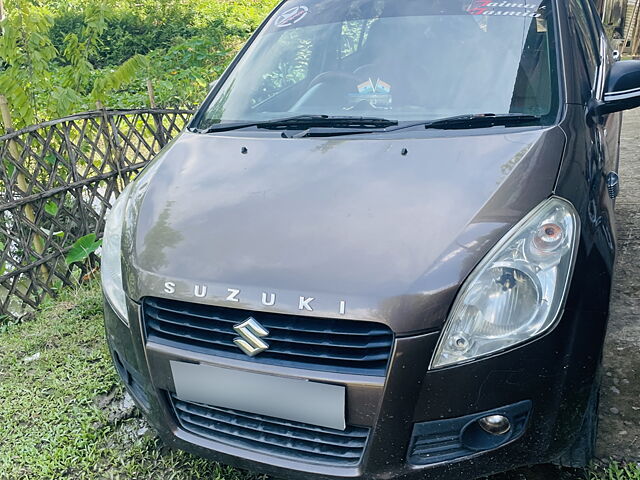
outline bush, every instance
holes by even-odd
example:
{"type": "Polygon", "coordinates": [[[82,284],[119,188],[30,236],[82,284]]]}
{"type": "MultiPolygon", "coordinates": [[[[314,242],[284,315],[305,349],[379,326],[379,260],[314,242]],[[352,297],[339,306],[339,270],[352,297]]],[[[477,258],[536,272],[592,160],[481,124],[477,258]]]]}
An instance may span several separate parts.
{"type": "Polygon", "coordinates": [[[211,81],[218,77],[242,43],[261,22],[278,0],[134,0],[24,0],[6,0],[7,18],[1,23],[6,35],[0,36],[0,89],[8,98],[15,126],[20,127],[95,107],[97,100],[109,108],[134,108],[148,106],[147,78],[154,84],[157,105],[167,107],[192,107],[201,102],[211,81]]]}
{"type": "MultiPolygon", "coordinates": [[[[175,2],[162,2],[166,7],[151,11],[150,4],[144,4],[139,8],[116,11],[105,18],[106,28],[98,38],[98,45],[96,51],[89,59],[96,68],[120,65],[133,55],[138,54],[144,55],[159,48],[168,48],[184,39],[201,34],[201,29],[193,26],[194,14],[186,9],[182,4],[175,2]]],[[[73,33],[80,36],[85,23],[84,12],[70,8],[56,15],[50,33],[50,37],[55,47],[61,52],[64,48],[64,40],[68,34],[73,33]]]]}

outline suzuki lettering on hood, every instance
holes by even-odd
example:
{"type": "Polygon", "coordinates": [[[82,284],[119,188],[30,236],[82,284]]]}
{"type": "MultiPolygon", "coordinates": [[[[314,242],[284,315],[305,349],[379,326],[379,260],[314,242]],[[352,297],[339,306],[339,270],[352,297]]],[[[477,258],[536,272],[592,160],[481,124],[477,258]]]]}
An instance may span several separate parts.
{"type": "MultiPolygon", "coordinates": [[[[209,286],[201,284],[193,284],[193,296],[197,298],[204,298],[210,294],[218,295],[223,297],[225,302],[240,304],[242,291],[235,288],[228,288],[222,292],[210,292],[209,286]]],[[[315,297],[311,296],[299,295],[298,310],[312,312],[314,311],[313,304],[315,297]]],[[[277,294],[272,292],[262,292],[260,301],[263,306],[274,307],[277,301],[277,294]]],[[[172,295],[176,293],[176,283],[168,281],[164,283],[164,294],[172,295]]],[[[337,310],[340,315],[346,315],[346,300],[339,300],[337,306],[337,310]]]]}

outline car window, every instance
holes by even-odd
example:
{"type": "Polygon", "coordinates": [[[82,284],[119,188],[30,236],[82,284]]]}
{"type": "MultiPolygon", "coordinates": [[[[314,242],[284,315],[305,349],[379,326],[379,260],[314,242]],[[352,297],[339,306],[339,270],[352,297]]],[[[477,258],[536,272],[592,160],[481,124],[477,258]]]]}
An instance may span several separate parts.
{"type": "Polygon", "coordinates": [[[277,11],[218,90],[198,119],[200,128],[226,122],[258,122],[298,115],[373,116],[408,122],[422,121],[456,115],[480,113],[519,113],[543,116],[551,122],[557,118],[558,90],[554,17],[551,0],[536,0],[525,3],[490,3],[478,0],[292,0],[277,11]]]}
{"type": "Polygon", "coordinates": [[[569,7],[571,15],[572,26],[580,47],[579,55],[591,86],[593,86],[595,79],[596,71],[599,64],[599,40],[595,30],[594,22],[589,5],[585,5],[585,0],[569,0],[569,7]]]}

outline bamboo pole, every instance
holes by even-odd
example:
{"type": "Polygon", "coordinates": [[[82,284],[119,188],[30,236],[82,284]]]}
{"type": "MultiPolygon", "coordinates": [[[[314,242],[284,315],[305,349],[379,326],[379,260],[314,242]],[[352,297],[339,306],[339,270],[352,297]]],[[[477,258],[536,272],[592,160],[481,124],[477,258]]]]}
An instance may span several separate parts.
{"type": "MultiPolygon", "coordinates": [[[[7,98],[0,94],[0,110],[6,133],[12,133],[14,129],[7,98]]],[[[35,252],[40,255],[44,255],[44,239],[38,234],[34,234],[32,242],[35,252]]],[[[25,175],[17,168],[17,181],[18,187],[26,196],[28,193],[28,186],[25,175]]],[[[19,158],[19,152],[15,141],[9,139],[8,144],[9,152],[16,163],[19,158]]],[[[35,225],[36,219],[33,207],[29,204],[23,206],[25,217],[35,225]]],[[[41,267],[41,273],[46,277],[48,274],[48,268],[43,264],[41,267]]]]}
{"type": "Polygon", "coordinates": [[[638,10],[640,7],[640,0],[638,0],[635,5],[631,17],[629,25],[629,30],[626,35],[620,52],[621,58],[624,53],[626,49],[627,42],[633,41],[631,39],[633,33],[638,33],[636,26],[638,22],[638,10]]]}
{"type": "MultiPolygon", "coordinates": [[[[158,141],[161,148],[166,144],[166,136],[165,134],[161,116],[155,113],[152,114],[156,128],[155,136],[158,141]]],[[[146,83],[150,106],[151,109],[156,109],[157,107],[154,91],[153,85],[151,79],[147,77],[146,83]]]]}
{"type": "MultiPolygon", "coordinates": [[[[4,1],[5,0],[0,0],[0,22],[5,19],[4,1]]],[[[4,26],[1,30],[0,28],[0,34],[3,35],[4,35],[4,26]]]]}
{"type": "MultiPolygon", "coordinates": [[[[635,58],[638,54],[638,50],[640,46],[640,11],[639,9],[636,18],[634,36],[631,47],[631,55],[635,58]]],[[[636,8],[640,8],[640,0],[636,4],[636,8]]]]}
{"type": "Polygon", "coordinates": [[[147,90],[149,98],[151,108],[154,109],[156,108],[156,102],[155,98],[153,85],[151,79],[147,77],[146,82],[147,90]]]}

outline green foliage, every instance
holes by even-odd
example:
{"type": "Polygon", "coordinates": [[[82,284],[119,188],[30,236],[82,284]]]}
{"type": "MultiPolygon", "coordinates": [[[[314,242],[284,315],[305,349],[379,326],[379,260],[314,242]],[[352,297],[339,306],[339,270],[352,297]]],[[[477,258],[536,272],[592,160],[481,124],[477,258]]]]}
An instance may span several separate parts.
{"type": "MultiPolygon", "coordinates": [[[[194,16],[185,2],[169,1],[145,1],[121,10],[111,9],[105,17],[106,28],[100,33],[96,47],[89,57],[94,67],[98,68],[119,65],[135,54],[144,55],[154,50],[168,48],[182,39],[203,33],[201,28],[194,26],[194,16]]],[[[71,34],[80,35],[84,24],[84,12],[80,9],[76,9],[66,6],[56,17],[50,34],[53,44],[59,49],[63,48],[66,36],[71,34]]]]}
{"type": "Polygon", "coordinates": [[[51,201],[49,201],[45,203],[45,207],[44,208],[46,212],[47,213],[52,216],[55,217],[58,212],[58,206],[55,202],[51,201]]]}
{"type": "Polygon", "coordinates": [[[36,121],[37,103],[37,92],[51,87],[50,63],[58,54],[47,34],[52,24],[51,13],[44,7],[35,5],[27,0],[14,0],[7,3],[7,17],[0,23],[0,27],[4,33],[0,38],[0,58],[4,64],[0,77],[0,90],[8,99],[18,119],[18,124],[28,124],[36,121]]]}
{"type": "Polygon", "coordinates": [[[92,233],[79,238],[74,243],[64,259],[68,265],[78,262],[83,262],[102,245],[102,240],[97,240],[96,235],[92,233]]]}
{"type": "Polygon", "coordinates": [[[145,76],[149,70],[149,60],[145,57],[141,55],[135,55],[113,70],[105,72],[102,76],[96,78],[91,95],[91,99],[98,100],[105,102],[107,98],[107,94],[112,90],[118,89],[124,84],[134,79],[136,75],[145,76]]]}
{"type": "Polygon", "coordinates": [[[99,36],[105,31],[106,27],[105,15],[107,10],[105,4],[89,4],[84,11],[84,25],[80,34],[74,33],[67,34],[64,41],[63,58],[69,63],[64,68],[64,80],[63,87],[72,88],[77,91],[82,91],[86,86],[90,79],[94,67],[89,61],[89,57],[96,54],[98,44],[99,36]]]}
{"type": "Polygon", "coordinates": [[[593,468],[589,475],[589,480],[640,480],[640,466],[635,463],[622,464],[615,461],[609,464],[603,464],[593,468]]]}
{"type": "Polygon", "coordinates": [[[149,105],[145,81],[150,78],[154,87],[157,104],[162,107],[191,107],[200,103],[206,94],[210,82],[219,76],[248,35],[258,26],[277,0],[48,0],[6,0],[7,17],[2,24],[6,35],[0,36],[0,93],[8,97],[16,127],[95,108],[97,99],[108,108],[137,108],[149,105]]]}

